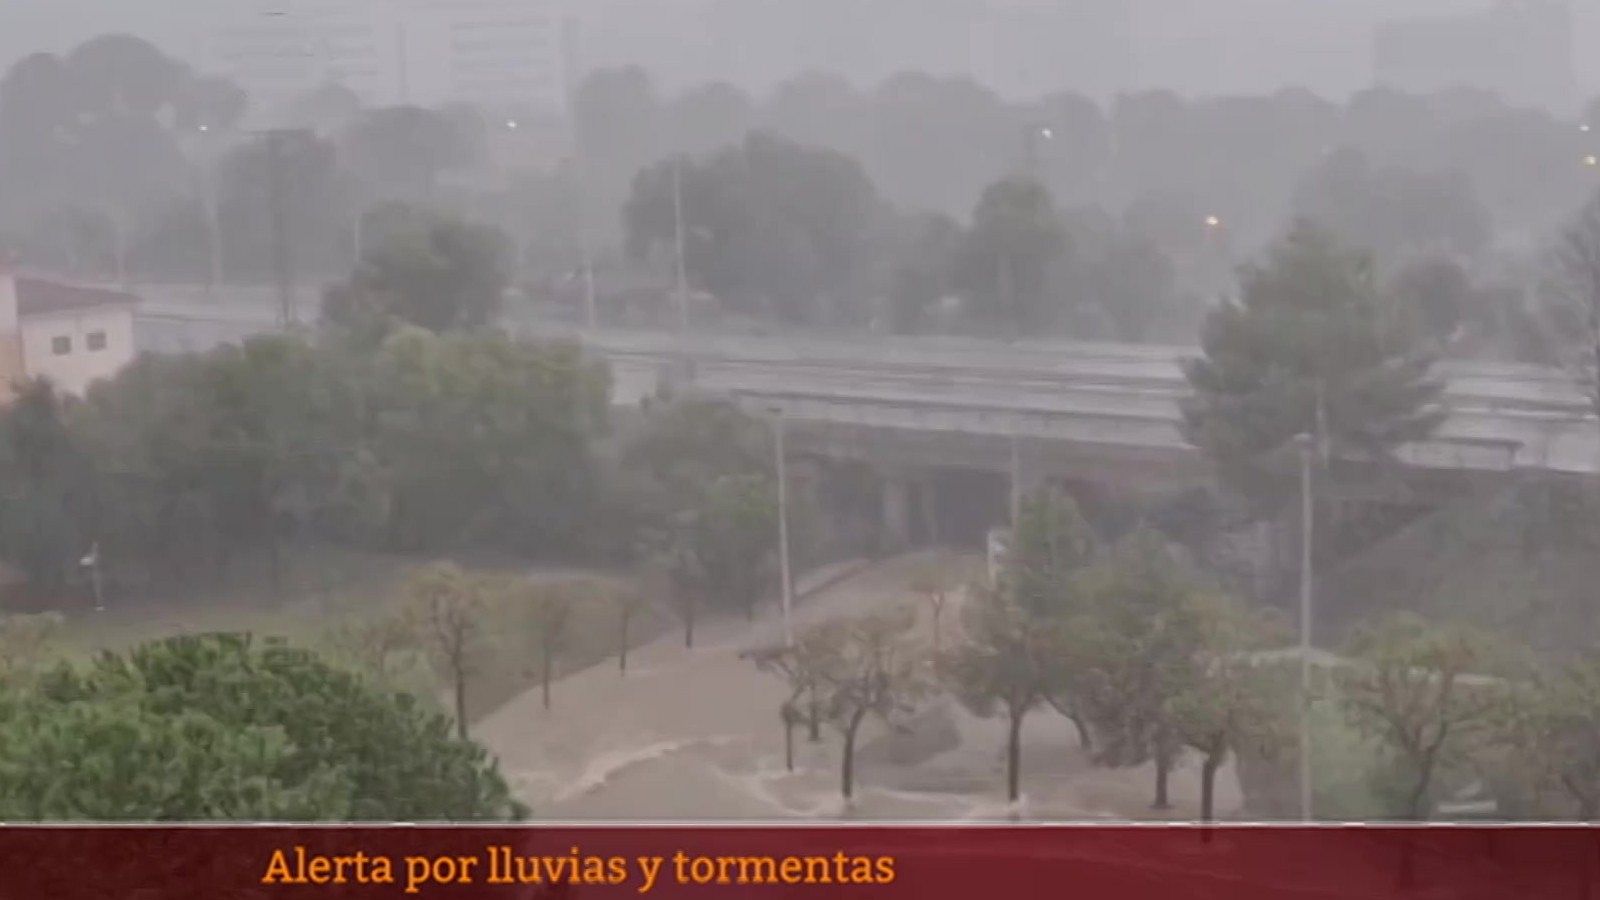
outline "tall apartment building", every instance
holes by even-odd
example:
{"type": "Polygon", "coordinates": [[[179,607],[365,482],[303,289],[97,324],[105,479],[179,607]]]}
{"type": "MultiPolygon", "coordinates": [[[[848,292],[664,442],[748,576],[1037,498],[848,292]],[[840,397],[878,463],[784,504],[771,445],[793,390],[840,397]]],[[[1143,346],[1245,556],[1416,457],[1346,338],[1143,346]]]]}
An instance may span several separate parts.
{"type": "Polygon", "coordinates": [[[1374,43],[1375,77],[1379,85],[1421,93],[1463,85],[1494,90],[1509,101],[1562,107],[1571,105],[1577,92],[1574,27],[1570,6],[1562,0],[1501,0],[1493,9],[1482,13],[1391,21],[1376,28],[1374,43]]]}
{"type": "Polygon", "coordinates": [[[257,110],[268,109],[324,84],[341,83],[372,104],[408,103],[431,106],[460,100],[491,106],[559,108],[564,99],[564,0],[254,0],[222,11],[208,43],[208,69],[230,77],[252,94],[257,110]]]}

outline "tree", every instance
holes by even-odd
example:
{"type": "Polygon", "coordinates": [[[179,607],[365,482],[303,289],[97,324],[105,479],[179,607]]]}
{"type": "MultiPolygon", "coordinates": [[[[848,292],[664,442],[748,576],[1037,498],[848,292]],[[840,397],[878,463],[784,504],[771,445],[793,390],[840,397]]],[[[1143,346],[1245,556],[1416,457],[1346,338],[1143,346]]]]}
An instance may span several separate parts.
{"type": "Polygon", "coordinates": [[[896,334],[914,333],[922,328],[937,304],[955,295],[954,268],[964,236],[961,226],[948,216],[924,214],[896,223],[897,246],[892,247],[891,271],[888,280],[888,328],[896,334]]]}
{"type": "Polygon", "coordinates": [[[1591,823],[1600,813],[1600,656],[1590,651],[1526,683],[1513,686],[1494,740],[1507,751],[1506,768],[1526,773],[1534,792],[1551,790],[1566,797],[1578,821],[1591,823]]]}
{"type": "Polygon", "coordinates": [[[385,194],[424,198],[433,193],[440,173],[449,169],[465,167],[475,161],[481,148],[470,130],[464,128],[461,120],[442,111],[410,106],[399,106],[366,111],[346,132],[343,143],[354,170],[362,173],[385,194]]]}
{"type": "Polygon", "coordinates": [[[651,608],[648,598],[644,592],[633,587],[623,587],[613,590],[610,594],[611,605],[617,617],[617,646],[619,673],[625,677],[627,673],[628,654],[631,647],[630,625],[639,615],[649,613],[651,608]]]}
{"type": "Polygon", "coordinates": [[[974,312],[980,320],[1007,325],[1016,336],[1049,326],[1060,310],[1052,308],[1047,276],[1051,262],[1066,251],[1065,233],[1047,187],[1029,178],[1011,178],[988,186],[975,208],[955,275],[956,282],[975,302],[974,312]]]}
{"type": "Polygon", "coordinates": [[[380,613],[376,615],[364,615],[343,624],[329,634],[328,642],[338,654],[349,659],[362,672],[368,675],[379,685],[390,684],[395,675],[396,660],[418,647],[420,636],[412,617],[402,614],[380,613]]]}
{"type": "Polygon", "coordinates": [[[755,606],[764,598],[775,577],[777,514],[775,489],[768,477],[758,475],[720,477],[707,487],[693,516],[692,551],[699,582],[709,600],[720,607],[737,606],[753,619],[755,606]]]}
{"type": "Polygon", "coordinates": [[[1600,192],[1596,192],[1567,227],[1556,253],[1558,285],[1557,304],[1551,315],[1557,352],[1566,359],[1589,397],[1594,409],[1600,412],[1600,192]]]}
{"type": "Polygon", "coordinates": [[[82,821],[462,821],[519,818],[526,814],[483,749],[451,736],[448,718],[428,711],[408,695],[383,692],[357,676],[328,665],[313,654],[270,641],[260,645],[243,635],[182,636],[143,645],[125,655],[105,654],[83,670],[64,666],[47,676],[35,690],[4,696],[9,715],[0,719],[0,816],[11,821],[69,820],[82,821]]]}
{"type": "Polygon", "coordinates": [[[412,324],[435,332],[481,328],[497,321],[509,282],[507,240],[497,229],[446,216],[422,212],[402,213],[386,235],[368,246],[362,262],[348,283],[331,289],[324,297],[323,316],[328,323],[383,334],[395,323],[412,324]]]}
{"type": "Polygon", "coordinates": [[[811,742],[820,740],[820,697],[825,688],[829,665],[834,661],[834,648],[827,643],[833,636],[827,631],[810,630],[798,635],[794,643],[773,645],[748,652],[742,656],[751,660],[760,671],[780,676],[788,683],[789,693],[780,705],[779,713],[784,732],[786,770],[792,772],[794,767],[793,740],[795,727],[803,723],[809,723],[811,742]]]}
{"type": "Polygon", "coordinates": [[[65,622],[59,613],[36,614],[0,614],[0,692],[30,684],[51,657],[56,637],[65,622]]]}
{"type": "Polygon", "coordinates": [[[554,669],[558,656],[566,647],[570,637],[569,627],[578,599],[569,586],[540,584],[524,580],[515,591],[524,605],[538,658],[538,667],[543,708],[549,710],[551,703],[551,687],[554,669]]]}
{"type": "Polygon", "coordinates": [[[383,528],[376,541],[395,550],[437,550],[463,545],[490,546],[531,556],[581,551],[598,490],[593,440],[608,427],[610,385],[607,372],[573,344],[521,342],[494,335],[437,335],[415,329],[396,333],[383,343],[361,376],[366,383],[358,460],[364,466],[355,476],[383,528]]]}
{"type": "Polygon", "coordinates": [[[1014,593],[1001,588],[978,589],[963,610],[962,642],[942,660],[946,684],[972,713],[988,719],[998,709],[1007,719],[1007,798],[1015,804],[1020,798],[1022,728],[1027,714],[1048,700],[1057,661],[1058,636],[1049,624],[1043,623],[1027,612],[1014,593]]]}
{"type": "Polygon", "coordinates": [[[882,206],[875,190],[857,162],[836,152],[803,146],[759,132],[703,162],[668,160],[639,172],[624,211],[630,255],[646,259],[656,247],[674,247],[678,236],[674,185],[681,169],[686,265],[689,278],[741,312],[772,316],[789,322],[814,322],[860,315],[861,309],[830,310],[829,304],[845,301],[867,275],[864,248],[882,206]]]}
{"type": "Polygon", "coordinates": [[[1226,484],[1258,503],[1272,505],[1282,500],[1291,486],[1286,472],[1273,466],[1271,457],[1298,433],[1320,433],[1333,457],[1383,462],[1398,445],[1427,437],[1443,418],[1436,404],[1441,388],[1427,377],[1433,361],[1420,349],[1385,329],[1368,257],[1344,249],[1326,232],[1302,222],[1270,251],[1265,264],[1244,270],[1242,300],[1221,305],[1208,316],[1200,338],[1204,355],[1185,368],[1193,393],[1183,408],[1186,437],[1212,460],[1226,484]]]}
{"type": "MultiPolygon", "coordinates": [[[[1070,495],[1047,489],[1024,499],[1003,576],[1003,584],[1032,628],[1060,636],[1073,630],[1075,620],[1086,612],[1076,583],[1094,557],[1094,536],[1070,495]]],[[[1063,656],[1050,673],[1045,700],[1075,725],[1082,748],[1092,750],[1093,740],[1088,721],[1077,697],[1076,672],[1063,656]]],[[[1068,651],[1064,645],[1056,649],[1060,655],[1068,651]]]]}
{"type": "Polygon", "coordinates": [[[1343,241],[1386,255],[1409,248],[1440,249],[1473,255],[1483,249],[1492,232],[1489,214],[1479,201],[1471,181],[1461,174],[1436,174],[1395,167],[1373,167],[1359,150],[1346,148],[1333,154],[1311,172],[1292,203],[1296,214],[1320,222],[1338,234],[1343,241]]]}
{"type": "Polygon", "coordinates": [[[1193,682],[1184,688],[1173,703],[1173,724],[1181,740],[1201,756],[1200,821],[1214,820],[1215,776],[1230,754],[1245,749],[1267,759],[1275,759],[1296,742],[1292,727],[1294,703],[1290,680],[1254,655],[1271,647],[1272,630],[1232,598],[1222,595],[1197,595],[1190,601],[1195,605],[1201,629],[1201,654],[1193,682]]]}
{"type": "Polygon", "coordinates": [[[468,682],[477,672],[485,641],[485,614],[491,588],[481,577],[469,575],[452,564],[434,564],[416,571],[408,578],[404,589],[411,603],[411,615],[437,669],[452,687],[458,736],[465,741],[468,733],[466,698],[468,682]]]}
{"type": "Polygon", "coordinates": [[[1063,492],[1048,489],[1024,498],[1007,566],[1007,578],[1018,602],[1026,613],[1039,619],[1064,618],[1074,611],[1073,581],[1091,561],[1094,553],[1094,536],[1075,501],[1063,492]]]}
{"type": "Polygon", "coordinates": [[[1487,638],[1460,626],[1434,625],[1409,613],[1396,613],[1362,630],[1353,647],[1359,667],[1341,674],[1340,682],[1347,711],[1355,725],[1379,741],[1390,755],[1403,787],[1396,811],[1411,821],[1427,820],[1431,810],[1436,779],[1442,769],[1460,762],[1479,739],[1490,733],[1505,695],[1504,682],[1487,674],[1495,661],[1493,645],[1487,638]]]}
{"type": "Polygon", "coordinates": [[[1183,748],[1176,717],[1178,702],[1200,679],[1206,626],[1196,599],[1199,589],[1192,577],[1173,559],[1164,539],[1154,532],[1140,530],[1123,539],[1111,555],[1083,576],[1085,614],[1077,618],[1068,645],[1079,707],[1096,731],[1095,759],[1104,765],[1125,766],[1154,761],[1156,774],[1154,809],[1169,809],[1168,777],[1183,748]]]}
{"type": "Polygon", "coordinates": [[[825,657],[821,665],[823,676],[823,717],[839,731],[844,742],[841,766],[841,791],[847,803],[853,798],[855,750],[860,727],[870,715],[891,723],[913,710],[930,685],[927,662],[909,636],[917,618],[909,608],[834,621],[815,626],[800,640],[814,644],[825,657]]]}
{"type": "Polygon", "coordinates": [[[14,399],[0,414],[0,558],[19,568],[33,590],[47,596],[58,593],[69,583],[92,539],[93,487],[90,463],[67,426],[67,400],[46,381],[32,381],[20,386],[14,399]]]}
{"type": "Polygon", "coordinates": [[[922,566],[914,573],[910,584],[911,590],[924,599],[931,613],[933,634],[933,651],[936,658],[942,654],[942,620],[951,595],[961,590],[962,586],[961,574],[957,567],[945,561],[933,561],[922,566]]]}

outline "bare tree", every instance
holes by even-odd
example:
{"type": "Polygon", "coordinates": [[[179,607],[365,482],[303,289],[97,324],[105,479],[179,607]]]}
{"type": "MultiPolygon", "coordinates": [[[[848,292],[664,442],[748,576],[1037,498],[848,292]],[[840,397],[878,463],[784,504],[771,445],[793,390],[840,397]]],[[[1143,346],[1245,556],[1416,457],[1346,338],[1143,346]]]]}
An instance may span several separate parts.
{"type": "Polygon", "coordinates": [[[468,680],[477,672],[477,657],[482,648],[487,586],[482,578],[469,575],[453,564],[441,563],[425,567],[412,574],[404,589],[412,604],[410,613],[436,667],[452,685],[458,734],[464,740],[468,735],[466,693],[468,680]]]}
{"type": "Polygon", "coordinates": [[[389,683],[396,673],[396,660],[417,648],[420,639],[413,616],[402,613],[389,612],[375,616],[351,620],[334,629],[327,638],[334,649],[380,683],[389,683]]]}
{"type": "Polygon", "coordinates": [[[932,622],[933,652],[936,657],[942,653],[942,620],[951,595],[960,589],[962,583],[961,574],[956,567],[944,561],[933,561],[916,570],[911,582],[911,589],[925,601],[931,612],[932,622]]]}
{"type": "Polygon", "coordinates": [[[538,665],[543,708],[547,710],[551,707],[551,687],[555,662],[567,646],[572,615],[580,597],[581,588],[571,584],[545,585],[524,581],[520,587],[519,593],[526,605],[529,627],[532,632],[538,654],[538,665]]]}
{"type": "Polygon", "coordinates": [[[795,727],[808,720],[812,741],[819,740],[819,695],[823,689],[832,652],[825,642],[833,637],[826,631],[809,631],[801,634],[795,642],[789,645],[779,644],[746,652],[743,657],[752,661],[760,671],[778,675],[786,680],[790,692],[780,705],[780,717],[784,730],[786,770],[794,771],[793,737],[795,727]]]}
{"type": "Polygon", "coordinates": [[[624,587],[612,592],[611,597],[612,606],[617,616],[617,646],[619,673],[623,676],[627,675],[628,655],[631,644],[630,626],[637,617],[649,609],[648,599],[643,591],[630,587],[624,587]]]}
{"type": "Polygon", "coordinates": [[[859,729],[869,715],[891,723],[911,711],[931,686],[929,661],[911,637],[916,618],[913,609],[905,608],[878,614],[830,622],[815,626],[802,640],[814,643],[822,657],[824,717],[840,732],[844,740],[841,768],[841,791],[847,802],[853,798],[855,750],[859,729]]]}

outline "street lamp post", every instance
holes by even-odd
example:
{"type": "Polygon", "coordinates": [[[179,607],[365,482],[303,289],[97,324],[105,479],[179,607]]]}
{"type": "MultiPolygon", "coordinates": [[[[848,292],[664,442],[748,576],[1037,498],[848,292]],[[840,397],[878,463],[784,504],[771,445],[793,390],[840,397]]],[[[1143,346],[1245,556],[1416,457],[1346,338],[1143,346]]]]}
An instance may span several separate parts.
{"type": "Polygon", "coordinates": [[[100,566],[100,556],[98,543],[95,543],[88,554],[81,559],[80,564],[89,574],[93,591],[96,611],[105,611],[100,566]]]}
{"type": "Polygon", "coordinates": [[[209,286],[213,292],[220,290],[224,279],[222,255],[219,201],[218,193],[217,156],[212,129],[208,124],[200,124],[197,129],[201,136],[202,198],[204,214],[208,231],[209,269],[209,286]]]}
{"type": "Polygon", "coordinates": [[[1317,452],[1316,441],[1310,434],[1303,433],[1294,438],[1300,457],[1301,526],[1300,619],[1301,698],[1299,784],[1301,819],[1307,822],[1313,821],[1313,794],[1311,748],[1312,647],[1311,641],[1313,585],[1313,517],[1312,470],[1317,452]]]}
{"type": "Polygon", "coordinates": [[[686,336],[689,326],[689,303],[686,270],[683,202],[683,160],[681,154],[674,157],[673,172],[673,195],[675,228],[676,282],[679,328],[686,336]]]}
{"type": "Polygon", "coordinates": [[[786,461],[786,421],[784,409],[773,407],[775,440],[774,450],[778,500],[778,530],[782,627],[785,646],[793,646],[792,619],[793,587],[790,562],[788,523],[788,491],[786,461]]]}

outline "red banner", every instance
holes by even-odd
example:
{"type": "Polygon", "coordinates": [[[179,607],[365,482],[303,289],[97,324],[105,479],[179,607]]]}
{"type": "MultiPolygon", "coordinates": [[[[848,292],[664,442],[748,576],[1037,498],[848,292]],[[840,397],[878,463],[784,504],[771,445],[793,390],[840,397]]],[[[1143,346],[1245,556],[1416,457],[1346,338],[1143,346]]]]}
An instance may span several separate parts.
{"type": "Polygon", "coordinates": [[[230,898],[606,898],[747,898],[856,897],[895,900],[1070,898],[1255,900],[1259,898],[1493,898],[1590,900],[1600,896],[1600,829],[1558,828],[1217,827],[551,827],[516,828],[446,827],[206,827],[12,828],[0,830],[0,900],[226,900],[230,898]]]}

